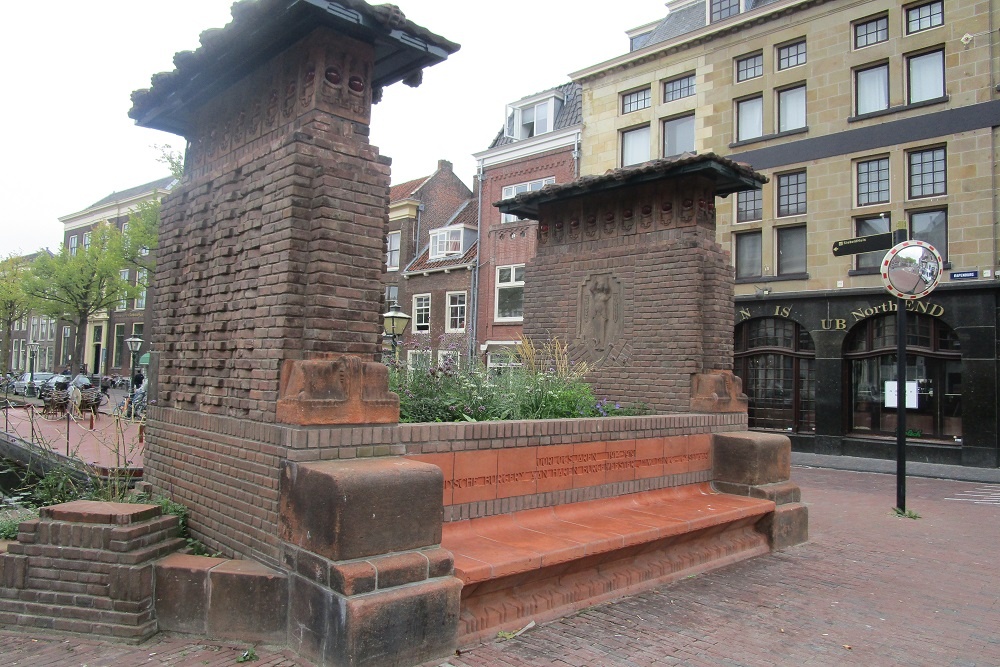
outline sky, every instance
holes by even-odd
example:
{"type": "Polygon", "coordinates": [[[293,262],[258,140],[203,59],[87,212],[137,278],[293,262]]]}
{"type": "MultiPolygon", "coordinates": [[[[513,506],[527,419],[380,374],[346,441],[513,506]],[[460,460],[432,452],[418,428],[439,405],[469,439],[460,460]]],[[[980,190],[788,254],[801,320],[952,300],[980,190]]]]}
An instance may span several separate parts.
{"type": "MultiPolygon", "coordinates": [[[[229,23],[232,0],[174,0],[164,3],[147,0],[51,0],[47,2],[3,2],[0,6],[0,72],[5,88],[0,113],[3,128],[0,167],[0,257],[59,247],[64,234],[58,218],[83,210],[107,195],[170,175],[159,159],[161,145],[183,151],[183,137],[137,127],[127,115],[132,90],[148,87],[151,74],[172,69],[174,52],[197,49],[200,32],[229,23]]],[[[463,47],[445,62],[425,70],[422,85],[413,89],[401,83],[388,87],[372,114],[371,143],[392,159],[392,182],[400,183],[433,173],[440,158],[452,162],[456,173],[471,187],[476,166],[472,154],[486,149],[503,124],[506,104],[569,81],[569,74],[625,53],[629,49],[625,31],[664,17],[664,0],[503,0],[394,0],[407,18],[463,47]]]]}

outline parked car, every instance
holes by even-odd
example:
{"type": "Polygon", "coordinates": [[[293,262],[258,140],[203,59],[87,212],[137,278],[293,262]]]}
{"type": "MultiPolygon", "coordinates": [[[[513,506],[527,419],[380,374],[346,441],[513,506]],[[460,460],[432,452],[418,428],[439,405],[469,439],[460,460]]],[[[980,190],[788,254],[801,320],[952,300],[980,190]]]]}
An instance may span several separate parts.
{"type": "Polygon", "coordinates": [[[60,374],[58,375],[53,375],[50,377],[42,384],[38,393],[39,398],[45,399],[48,395],[52,393],[59,383],[64,390],[68,386],[72,378],[67,375],[60,374]]]}
{"type": "MultiPolygon", "coordinates": [[[[13,391],[14,395],[26,395],[28,385],[32,378],[30,373],[24,373],[21,377],[14,382],[13,391]]],[[[35,387],[39,387],[54,376],[54,373],[42,372],[34,373],[33,383],[35,387]]]]}

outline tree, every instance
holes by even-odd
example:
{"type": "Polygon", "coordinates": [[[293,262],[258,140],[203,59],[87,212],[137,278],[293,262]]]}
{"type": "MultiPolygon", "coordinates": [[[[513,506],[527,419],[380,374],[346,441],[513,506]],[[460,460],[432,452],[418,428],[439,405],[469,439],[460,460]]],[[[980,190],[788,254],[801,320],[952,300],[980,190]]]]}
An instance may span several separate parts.
{"type": "MultiPolygon", "coordinates": [[[[121,253],[128,266],[136,270],[137,280],[140,286],[147,288],[152,280],[155,268],[155,251],[158,245],[158,232],[160,219],[161,203],[159,199],[141,202],[129,215],[126,231],[122,235],[121,253]]],[[[183,157],[181,153],[174,151],[170,145],[153,145],[154,148],[160,151],[159,161],[169,168],[172,176],[179,180],[183,174],[183,157]]]]}
{"type": "MultiPolygon", "coordinates": [[[[10,255],[0,261],[0,325],[3,329],[4,336],[0,355],[2,355],[2,367],[4,374],[10,370],[11,354],[11,345],[13,333],[14,323],[26,316],[31,310],[31,300],[23,290],[23,281],[29,270],[30,262],[29,257],[10,255]]],[[[45,250],[42,254],[49,254],[45,250]]]]}
{"type": "Polygon", "coordinates": [[[124,299],[135,296],[141,289],[131,285],[127,277],[123,278],[120,273],[127,268],[121,249],[123,245],[120,232],[111,224],[103,222],[93,228],[90,247],[78,247],[73,255],[64,244],[57,255],[42,253],[33,263],[23,282],[23,292],[36,302],[38,309],[49,316],[73,322],[77,328],[72,361],[73,370],[78,370],[83,366],[86,332],[90,317],[114,307],[124,299]]]}

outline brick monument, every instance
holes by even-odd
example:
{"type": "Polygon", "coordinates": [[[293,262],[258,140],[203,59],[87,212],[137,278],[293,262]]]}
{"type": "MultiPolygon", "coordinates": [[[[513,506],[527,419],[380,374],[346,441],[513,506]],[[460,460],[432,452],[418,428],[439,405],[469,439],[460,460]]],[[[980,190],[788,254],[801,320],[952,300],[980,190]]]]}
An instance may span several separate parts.
{"type": "MultiPolygon", "coordinates": [[[[287,573],[287,640],[294,648],[324,664],[384,664],[425,659],[449,651],[454,642],[460,582],[452,576],[451,556],[440,550],[442,472],[434,466],[412,461],[368,458],[348,463],[308,463],[340,453],[319,447],[318,424],[396,424],[399,400],[387,391],[385,368],[373,361],[381,343],[380,286],[390,178],[389,164],[368,141],[370,112],[383,87],[400,81],[418,86],[424,67],[443,61],[459,47],[411,22],[393,5],[372,6],[360,0],[244,0],[233,5],[233,21],[223,29],[203,32],[200,49],[175,55],[175,71],[153,76],[151,89],[134,92],[130,115],[140,125],[183,135],[188,145],[182,184],[163,206],[155,283],[157,298],[151,404],[145,472],[154,489],[191,508],[190,528],[202,541],[226,556],[254,560],[274,568],[277,582],[287,573]]],[[[220,569],[181,561],[162,580],[194,590],[220,569]]]]}
{"type": "Polygon", "coordinates": [[[588,377],[597,395],[648,404],[656,412],[746,412],[746,399],[732,370],[732,332],[733,275],[729,256],[715,241],[715,197],[760,187],[767,179],[749,167],[712,154],[684,155],[547,187],[497,204],[501,211],[539,220],[537,255],[527,266],[524,296],[525,336],[540,340],[556,337],[568,344],[571,357],[594,368],[588,377]]]}

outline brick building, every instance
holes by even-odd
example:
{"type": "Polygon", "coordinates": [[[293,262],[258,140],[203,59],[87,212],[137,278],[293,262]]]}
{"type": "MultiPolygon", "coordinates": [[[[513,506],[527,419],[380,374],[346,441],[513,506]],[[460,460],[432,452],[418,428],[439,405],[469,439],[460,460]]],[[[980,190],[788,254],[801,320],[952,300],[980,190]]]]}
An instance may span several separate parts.
{"type": "Polygon", "coordinates": [[[985,466],[998,466],[997,317],[1000,294],[997,281],[998,209],[994,194],[1000,105],[995,57],[998,34],[985,28],[995,22],[997,2],[931,0],[917,3],[778,0],[680,0],[669,3],[667,17],[630,32],[633,51],[570,75],[583,89],[582,174],[592,174],[686,152],[712,152],[749,164],[771,179],[760,192],[748,191],[719,202],[717,239],[731,253],[737,281],[734,309],[735,369],[750,400],[750,427],[789,432],[797,449],[842,455],[893,456],[896,409],[884,387],[895,382],[895,302],[884,289],[877,269],[882,252],[835,258],[830,250],[835,241],[902,228],[939,249],[946,262],[940,286],[930,296],[910,304],[907,381],[917,392],[907,411],[911,459],[985,466]]]}
{"type": "Polygon", "coordinates": [[[477,231],[473,193],[454,173],[450,161],[439,160],[437,169],[430,175],[390,187],[389,224],[386,240],[386,269],[382,276],[386,308],[396,301],[412,319],[409,328],[400,342],[400,358],[411,363],[422,357],[425,363],[440,363],[446,358],[467,358],[469,353],[467,320],[474,288],[473,271],[477,249],[477,231]]]}
{"type": "MultiPolygon", "coordinates": [[[[34,365],[34,372],[52,372],[57,364],[57,338],[58,328],[56,320],[36,311],[28,311],[21,317],[9,322],[2,322],[3,329],[0,333],[3,337],[4,362],[2,366],[2,370],[22,373],[31,370],[30,351],[29,343],[39,343],[34,365]]],[[[28,266],[40,253],[32,254],[10,259],[22,266],[28,266]]],[[[17,314],[16,309],[4,315],[8,317],[17,314]]],[[[48,252],[46,249],[39,252],[48,252]]]]}
{"type": "Polygon", "coordinates": [[[535,256],[537,244],[537,222],[511,214],[501,214],[492,203],[526,192],[539,190],[546,185],[571,181],[578,175],[578,151],[582,127],[581,120],[580,85],[569,83],[522,99],[507,107],[507,126],[500,131],[487,150],[474,154],[479,164],[478,182],[480,190],[478,199],[480,234],[475,339],[478,345],[478,352],[489,366],[503,365],[505,357],[501,352],[518,342],[523,330],[523,307],[524,265],[535,256]]]}
{"type": "MultiPolygon", "coordinates": [[[[116,307],[91,318],[86,332],[77,332],[70,322],[60,322],[55,349],[56,367],[76,366],[72,358],[76,336],[85,335],[85,357],[82,361],[89,373],[96,375],[131,375],[131,358],[124,340],[134,336],[149,341],[152,304],[151,296],[145,289],[137,298],[124,300],[116,307]]],[[[114,192],[82,210],[59,218],[64,226],[64,243],[71,254],[89,246],[92,231],[97,224],[107,221],[124,232],[127,227],[129,216],[141,203],[164,198],[178,181],[172,177],[167,177],[118,192],[114,192]]],[[[141,269],[121,268],[121,277],[136,285],[146,283],[146,278],[141,269]]],[[[148,365],[148,342],[140,350],[139,365],[148,365]]]]}

